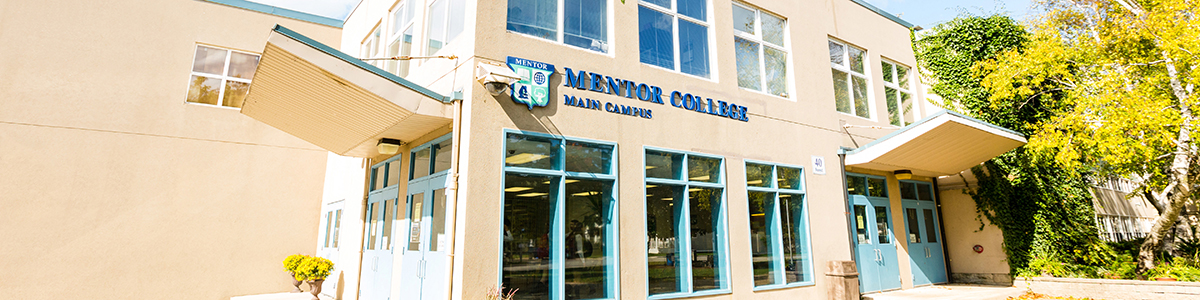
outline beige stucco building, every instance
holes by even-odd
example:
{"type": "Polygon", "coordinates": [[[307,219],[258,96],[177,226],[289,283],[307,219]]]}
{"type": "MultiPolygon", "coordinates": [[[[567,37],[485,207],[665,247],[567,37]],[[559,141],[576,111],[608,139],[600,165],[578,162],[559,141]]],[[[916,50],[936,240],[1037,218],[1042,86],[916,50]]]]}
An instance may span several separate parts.
{"type": "Polygon", "coordinates": [[[238,85],[250,77],[225,71],[225,60],[236,60],[233,66],[252,71],[267,32],[276,24],[287,25],[323,42],[336,43],[340,38],[340,21],[258,5],[229,6],[239,1],[0,1],[0,110],[0,234],[5,240],[0,245],[0,294],[19,299],[221,299],[275,289],[290,284],[279,263],[285,255],[313,252],[327,151],[238,113],[238,85]],[[194,75],[217,81],[207,90],[198,90],[194,75]],[[227,95],[223,106],[188,102],[217,99],[227,95]],[[212,55],[213,64],[197,58],[198,50],[212,55]],[[220,66],[206,76],[202,66],[220,66]]]}

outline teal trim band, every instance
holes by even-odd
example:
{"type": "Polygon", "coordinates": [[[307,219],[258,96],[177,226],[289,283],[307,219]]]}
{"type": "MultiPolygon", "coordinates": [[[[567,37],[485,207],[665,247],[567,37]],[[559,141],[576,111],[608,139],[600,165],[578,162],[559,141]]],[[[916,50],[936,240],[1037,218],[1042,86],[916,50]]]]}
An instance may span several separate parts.
{"type": "MultiPolygon", "coordinates": [[[[333,48],[323,44],[280,25],[276,25],[273,31],[293,39],[304,44],[356,66],[360,68],[420,93],[435,100],[443,102],[450,102],[452,98],[439,94],[420,85],[414,83],[396,75],[385,71],[381,69],[333,48]]],[[[461,94],[457,96],[461,99],[461,94]]]]}
{"type": "Polygon", "coordinates": [[[277,16],[289,18],[328,26],[338,28],[342,28],[344,24],[343,20],[336,19],[297,11],[253,2],[242,0],[199,0],[201,1],[230,6],[277,16]]]}
{"type": "Polygon", "coordinates": [[[845,154],[852,154],[860,152],[868,148],[916,127],[942,115],[947,114],[958,117],[1008,133],[1024,138],[1027,138],[1024,134],[993,124],[976,119],[959,113],[948,110],[943,110],[943,111],[933,114],[916,122],[875,140],[861,147],[854,149],[845,148],[839,149],[839,155],[843,150],[845,154]]]}
{"type": "Polygon", "coordinates": [[[910,29],[915,27],[915,25],[903,20],[898,17],[887,12],[868,3],[864,0],[851,0],[851,1],[860,5],[903,26],[910,29]]]}

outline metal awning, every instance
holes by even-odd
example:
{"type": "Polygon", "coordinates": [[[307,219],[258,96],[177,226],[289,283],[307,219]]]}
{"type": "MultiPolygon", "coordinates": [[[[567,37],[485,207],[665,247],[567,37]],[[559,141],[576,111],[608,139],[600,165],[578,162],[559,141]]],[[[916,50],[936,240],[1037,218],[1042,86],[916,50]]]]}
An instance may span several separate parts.
{"type": "Polygon", "coordinates": [[[864,146],[847,152],[844,165],[883,171],[911,170],[914,175],[933,177],[954,174],[969,168],[1022,145],[1027,142],[1023,135],[1014,131],[949,111],[944,111],[923,119],[864,146]]]}
{"type": "Polygon", "coordinates": [[[452,107],[448,103],[451,99],[385,71],[281,26],[277,25],[270,34],[242,109],[241,113],[339,155],[359,157],[370,157],[376,155],[375,145],[380,138],[396,139],[405,142],[412,141],[433,130],[449,125],[452,120],[452,107]]]}

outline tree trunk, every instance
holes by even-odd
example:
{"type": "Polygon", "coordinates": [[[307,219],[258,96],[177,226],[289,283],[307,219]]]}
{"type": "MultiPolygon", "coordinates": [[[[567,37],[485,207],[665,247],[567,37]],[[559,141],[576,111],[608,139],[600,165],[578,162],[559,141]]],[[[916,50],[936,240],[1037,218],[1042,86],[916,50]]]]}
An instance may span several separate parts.
{"type": "Polygon", "coordinates": [[[1189,177],[1189,169],[1193,151],[1190,133],[1194,117],[1186,100],[1189,96],[1187,91],[1182,87],[1174,62],[1167,54],[1163,52],[1172,91],[1178,100],[1182,123],[1179,130],[1170,171],[1170,181],[1174,186],[1173,190],[1165,191],[1168,205],[1166,211],[1160,211],[1154,225],[1139,250],[1138,265],[1138,270],[1144,272],[1154,268],[1155,252],[1159,247],[1167,231],[1177,223],[1181,211],[1191,196],[1189,177]]]}

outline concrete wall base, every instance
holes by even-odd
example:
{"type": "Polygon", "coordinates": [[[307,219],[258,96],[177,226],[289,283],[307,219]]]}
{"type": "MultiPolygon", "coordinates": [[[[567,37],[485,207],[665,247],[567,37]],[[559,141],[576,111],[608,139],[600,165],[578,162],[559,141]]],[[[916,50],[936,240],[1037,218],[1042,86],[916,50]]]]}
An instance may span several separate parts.
{"type": "Polygon", "coordinates": [[[826,277],[829,284],[827,290],[828,299],[833,300],[856,300],[860,299],[858,275],[855,263],[852,261],[828,261],[826,277]]]}
{"type": "Polygon", "coordinates": [[[1012,276],[1008,274],[998,273],[952,273],[950,279],[952,283],[962,283],[987,285],[1012,286],[1014,281],[1012,276]]]}
{"type": "Polygon", "coordinates": [[[1044,277],[1036,277],[1034,278],[1022,278],[1014,283],[1016,287],[1027,289],[1033,292],[1053,296],[1060,296],[1082,297],[1102,299],[1195,299],[1200,298],[1200,282],[1174,282],[1107,279],[1062,278],[1044,277]]]}

